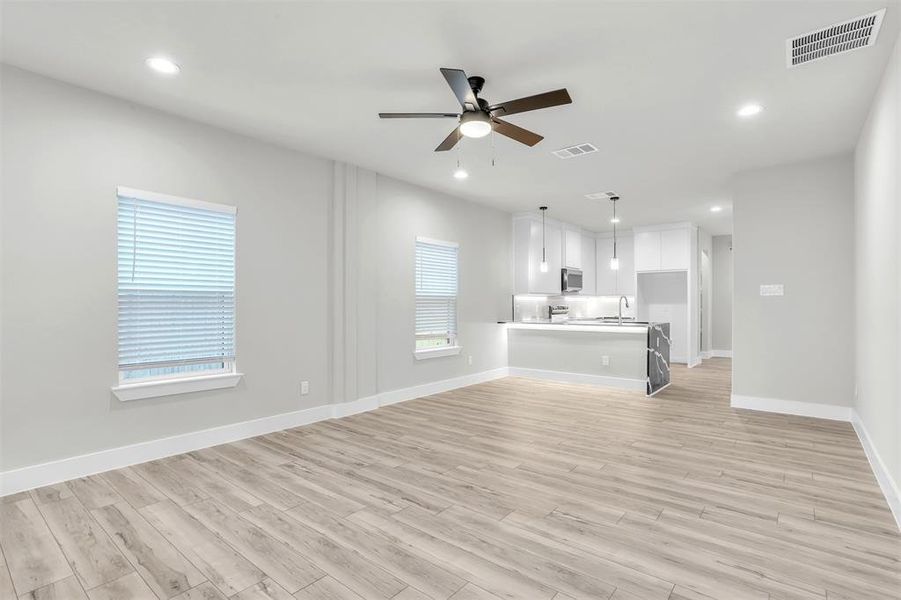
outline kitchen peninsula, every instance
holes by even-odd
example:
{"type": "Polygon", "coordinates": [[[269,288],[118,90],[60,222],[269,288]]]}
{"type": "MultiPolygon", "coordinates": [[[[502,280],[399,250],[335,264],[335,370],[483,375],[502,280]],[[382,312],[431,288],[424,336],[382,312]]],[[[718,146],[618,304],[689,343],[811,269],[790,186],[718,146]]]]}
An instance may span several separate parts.
{"type": "Polygon", "coordinates": [[[508,335],[508,358],[511,375],[526,376],[634,390],[644,390],[647,395],[653,395],[670,384],[670,323],[654,323],[600,319],[576,318],[560,322],[540,321],[520,321],[507,323],[508,335]]]}

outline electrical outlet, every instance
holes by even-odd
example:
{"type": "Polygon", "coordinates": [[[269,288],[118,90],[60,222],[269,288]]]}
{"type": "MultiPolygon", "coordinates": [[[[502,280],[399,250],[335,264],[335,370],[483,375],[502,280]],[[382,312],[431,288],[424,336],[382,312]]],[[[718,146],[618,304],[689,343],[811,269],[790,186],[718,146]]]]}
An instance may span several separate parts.
{"type": "Polygon", "coordinates": [[[309,382],[307,381],[302,381],[301,384],[301,395],[305,395],[309,394],[309,382]]]}
{"type": "Polygon", "coordinates": [[[468,355],[467,358],[467,364],[471,367],[473,363],[473,359],[472,355],[468,355]]]}
{"type": "Polygon", "coordinates": [[[602,358],[602,365],[605,366],[609,366],[610,364],[610,357],[607,355],[603,355],[602,358]]]}

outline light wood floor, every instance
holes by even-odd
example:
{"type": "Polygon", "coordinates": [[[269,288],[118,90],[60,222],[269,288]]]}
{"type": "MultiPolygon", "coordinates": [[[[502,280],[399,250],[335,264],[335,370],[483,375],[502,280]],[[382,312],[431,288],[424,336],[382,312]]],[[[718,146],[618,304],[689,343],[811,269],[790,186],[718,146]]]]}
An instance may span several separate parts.
{"type": "Polygon", "coordinates": [[[467,600],[525,599],[702,600],[855,600],[901,598],[901,540],[852,429],[848,424],[735,410],[728,407],[730,361],[716,358],[695,369],[676,368],[673,386],[655,398],[580,386],[511,378],[453,391],[336,421],[321,423],[47,487],[2,499],[0,598],[123,600],[127,599],[234,600],[446,599],[467,600]]]}

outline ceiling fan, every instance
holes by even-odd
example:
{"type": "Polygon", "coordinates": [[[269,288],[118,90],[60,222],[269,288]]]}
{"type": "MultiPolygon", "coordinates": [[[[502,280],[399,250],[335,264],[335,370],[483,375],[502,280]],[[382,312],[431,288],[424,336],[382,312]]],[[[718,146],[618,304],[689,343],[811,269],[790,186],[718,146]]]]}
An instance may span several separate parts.
{"type": "Polygon", "coordinates": [[[542,140],[542,136],[501,119],[509,115],[572,103],[566,88],[491,105],[479,96],[485,81],[484,77],[474,76],[468,78],[463,70],[457,69],[441,68],[440,70],[462,107],[463,113],[379,113],[379,118],[459,118],[459,124],[435,150],[437,152],[451,150],[463,136],[477,138],[486,136],[493,130],[500,134],[529,146],[533,146],[542,140]]]}

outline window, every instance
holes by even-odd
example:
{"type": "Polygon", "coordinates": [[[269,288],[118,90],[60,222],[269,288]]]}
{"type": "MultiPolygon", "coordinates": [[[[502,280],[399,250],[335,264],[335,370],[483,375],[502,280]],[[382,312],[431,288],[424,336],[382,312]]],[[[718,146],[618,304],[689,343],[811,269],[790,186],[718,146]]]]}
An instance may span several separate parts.
{"type": "Polygon", "coordinates": [[[235,372],[235,235],[236,211],[234,207],[178,198],[119,187],[118,193],[118,369],[121,389],[129,384],[235,372]]]}
{"type": "Polygon", "coordinates": [[[458,244],[417,237],[416,242],[415,281],[416,307],[415,332],[416,339],[415,348],[417,357],[421,358],[460,353],[457,341],[458,244]]]}

